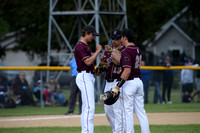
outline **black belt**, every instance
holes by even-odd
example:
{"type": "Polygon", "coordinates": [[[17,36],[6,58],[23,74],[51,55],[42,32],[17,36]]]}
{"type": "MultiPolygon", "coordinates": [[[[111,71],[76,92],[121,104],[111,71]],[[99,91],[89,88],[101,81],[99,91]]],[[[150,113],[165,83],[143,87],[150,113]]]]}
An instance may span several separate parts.
{"type": "MultiPolygon", "coordinates": [[[[117,79],[106,79],[107,82],[115,82],[113,81],[117,79]]],[[[119,79],[116,80],[119,81],[119,79]]]]}
{"type": "MultiPolygon", "coordinates": [[[[107,82],[114,82],[115,79],[106,79],[107,82]]],[[[138,78],[142,79],[139,77],[135,77],[132,79],[127,79],[130,80],[134,80],[134,78],[138,78]]],[[[120,81],[120,79],[115,80],[118,81],[120,81]]]]}
{"type": "Polygon", "coordinates": [[[108,79],[105,81],[109,82],[113,82],[115,80],[113,79],[108,79]]]}
{"type": "Polygon", "coordinates": [[[130,80],[134,80],[134,78],[138,78],[142,79],[139,77],[133,77],[132,79],[129,79],[126,81],[130,80]]]}
{"type": "MultiPolygon", "coordinates": [[[[85,70],[82,70],[85,71],[86,73],[90,73],[93,74],[93,72],[85,70]]],[[[82,71],[78,71],[78,73],[81,73],[82,71]]]]}

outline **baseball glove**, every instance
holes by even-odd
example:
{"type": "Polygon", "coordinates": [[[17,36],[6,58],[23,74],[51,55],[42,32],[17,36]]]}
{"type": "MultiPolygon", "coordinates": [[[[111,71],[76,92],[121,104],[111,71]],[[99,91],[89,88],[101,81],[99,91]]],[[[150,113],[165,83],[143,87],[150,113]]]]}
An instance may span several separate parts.
{"type": "Polygon", "coordinates": [[[107,70],[109,66],[109,64],[105,62],[101,62],[97,68],[96,68],[95,73],[98,77],[102,72],[108,71],[107,70]]]}
{"type": "Polygon", "coordinates": [[[118,92],[118,94],[114,96],[113,97],[113,93],[112,89],[100,95],[100,101],[105,104],[108,105],[112,105],[113,104],[118,100],[120,92],[118,92]]]}
{"type": "MultiPolygon", "coordinates": [[[[112,55],[111,57],[111,62],[115,63],[114,64],[119,66],[120,65],[115,59],[112,55]]],[[[120,55],[121,55],[121,52],[117,49],[115,49],[115,52],[120,55]]]]}

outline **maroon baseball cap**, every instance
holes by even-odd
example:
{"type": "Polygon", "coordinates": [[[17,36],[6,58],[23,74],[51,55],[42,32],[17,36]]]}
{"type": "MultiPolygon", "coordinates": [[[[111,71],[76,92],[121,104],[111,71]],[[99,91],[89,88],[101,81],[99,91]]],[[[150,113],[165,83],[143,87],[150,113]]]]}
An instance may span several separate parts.
{"type": "Polygon", "coordinates": [[[121,31],[116,29],[116,31],[115,29],[112,33],[111,39],[113,40],[117,40],[121,39],[122,33],[121,31]]]}
{"type": "Polygon", "coordinates": [[[87,25],[83,27],[83,31],[86,31],[94,35],[95,36],[99,36],[98,32],[97,34],[95,29],[94,26],[90,25],[87,25]]]}

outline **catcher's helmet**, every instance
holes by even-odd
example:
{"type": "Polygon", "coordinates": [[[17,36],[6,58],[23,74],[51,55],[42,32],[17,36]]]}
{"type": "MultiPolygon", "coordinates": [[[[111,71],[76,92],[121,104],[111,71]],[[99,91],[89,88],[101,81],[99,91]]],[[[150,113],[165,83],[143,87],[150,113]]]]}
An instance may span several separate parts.
{"type": "Polygon", "coordinates": [[[112,105],[113,104],[118,100],[120,92],[118,92],[118,94],[113,97],[113,95],[112,91],[108,91],[100,95],[100,99],[104,104],[108,105],[112,105]]]}

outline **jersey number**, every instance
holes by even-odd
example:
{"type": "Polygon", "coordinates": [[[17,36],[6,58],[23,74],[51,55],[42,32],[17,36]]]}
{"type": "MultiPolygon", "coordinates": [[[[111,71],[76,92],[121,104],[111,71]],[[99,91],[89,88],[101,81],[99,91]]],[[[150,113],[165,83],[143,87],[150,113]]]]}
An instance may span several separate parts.
{"type": "Polygon", "coordinates": [[[114,68],[113,73],[116,74],[120,74],[122,70],[121,67],[118,67],[114,66],[114,68]]]}
{"type": "Polygon", "coordinates": [[[136,56],[135,69],[139,69],[141,65],[141,61],[142,57],[141,55],[138,55],[136,56]]]}

